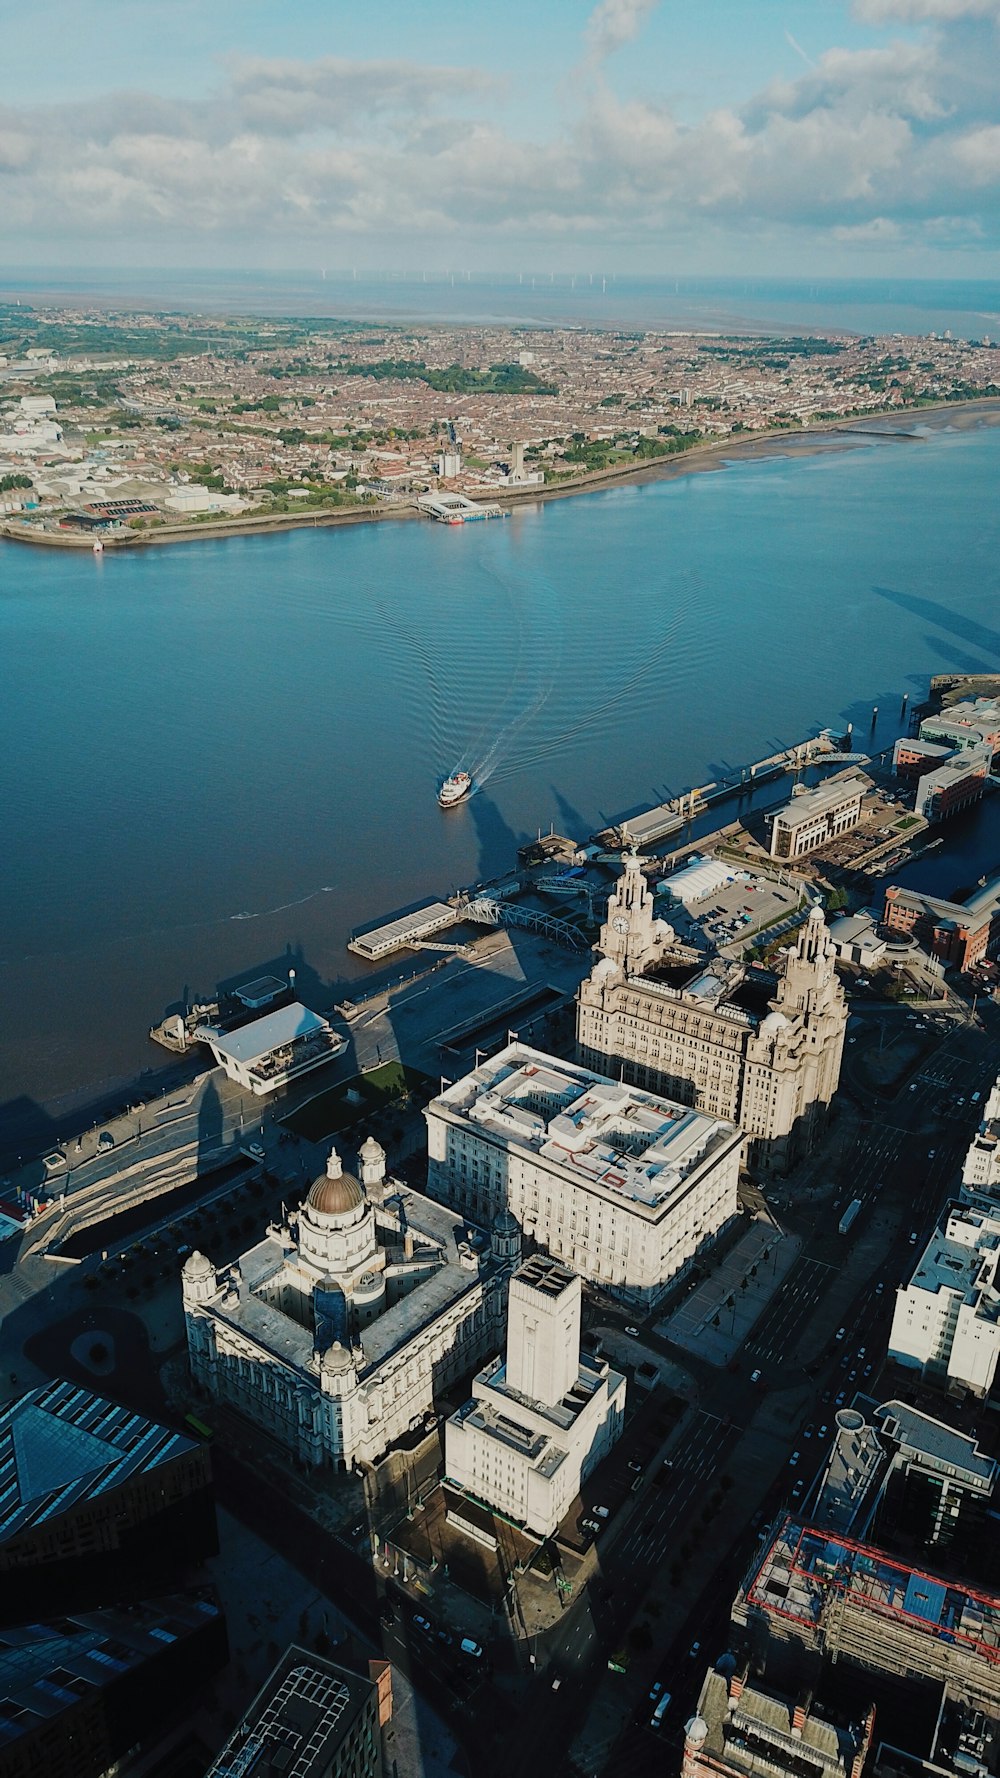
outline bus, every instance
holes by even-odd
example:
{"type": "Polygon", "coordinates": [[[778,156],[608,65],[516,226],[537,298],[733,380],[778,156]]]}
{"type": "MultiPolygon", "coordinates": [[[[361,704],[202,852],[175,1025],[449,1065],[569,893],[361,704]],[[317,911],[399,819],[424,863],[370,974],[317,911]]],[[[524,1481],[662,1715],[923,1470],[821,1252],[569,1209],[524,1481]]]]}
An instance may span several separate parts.
{"type": "Polygon", "coordinates": [[[185,1416],[184,1425],[198,1438],[205,1443],[214,1439],[214,1430],[208,1426],[194,1415],[189,1413],[185,1416]]]}

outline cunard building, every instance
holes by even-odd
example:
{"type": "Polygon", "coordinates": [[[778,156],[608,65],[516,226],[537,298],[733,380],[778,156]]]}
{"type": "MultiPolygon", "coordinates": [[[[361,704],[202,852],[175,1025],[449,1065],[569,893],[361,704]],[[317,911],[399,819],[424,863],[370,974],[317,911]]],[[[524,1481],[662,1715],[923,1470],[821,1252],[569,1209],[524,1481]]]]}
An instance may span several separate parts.
{"type": "Polygon", "coordinates": [[[785,1170],[809,1150],[825,1121],[839,1081],[847,1013],[845,998],[834,969],[834,952],[822,912],[814,907],[780,964],[777,978],[738,962],[694,960],[677,946],[672,928],[656,917],[653,900],[636,853],[625,856],[623,874],[611,898],[598,945],[598,962],[578,990],[577,1047],[580,1063],[739,1125],[748,1137],[748,1162],[772,1170],[785,1170]]]}

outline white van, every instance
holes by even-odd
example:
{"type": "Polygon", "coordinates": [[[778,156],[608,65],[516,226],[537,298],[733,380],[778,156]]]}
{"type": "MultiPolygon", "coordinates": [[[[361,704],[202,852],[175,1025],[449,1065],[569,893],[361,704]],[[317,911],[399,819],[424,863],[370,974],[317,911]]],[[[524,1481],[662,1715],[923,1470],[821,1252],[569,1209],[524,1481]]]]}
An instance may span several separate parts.
{"type": "Polygon", "coordinates": [[[483,1651],[480,1645],[470,1638],[465,1637],[461,1639],[460,1647],[462,1652],[474,1658],[482,1658],[483,1651]]]}
{"type": "Polygon", "coordinates": [[[650,1727],[656,1729],[660,1727],[670,1705],[672,1696],[669,1692],[664,1692],[658,1701],[650,1722],[650,1727]]]}

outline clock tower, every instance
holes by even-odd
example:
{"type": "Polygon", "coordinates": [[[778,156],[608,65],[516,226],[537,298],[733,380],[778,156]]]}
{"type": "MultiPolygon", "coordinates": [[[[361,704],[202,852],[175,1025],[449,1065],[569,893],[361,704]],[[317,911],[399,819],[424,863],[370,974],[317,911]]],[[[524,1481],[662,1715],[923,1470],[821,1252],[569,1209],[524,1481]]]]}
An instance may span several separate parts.
{"type": "Polygon", "coordinates": [[[601,929],[597,950],[627,975],[648,965],[667,936],[672,939],[673,933],[655,918],[653,898],[645,878],[638,853],[633,848],[623,856],[623,872],[609,900],[606,920],[601,929]]]}

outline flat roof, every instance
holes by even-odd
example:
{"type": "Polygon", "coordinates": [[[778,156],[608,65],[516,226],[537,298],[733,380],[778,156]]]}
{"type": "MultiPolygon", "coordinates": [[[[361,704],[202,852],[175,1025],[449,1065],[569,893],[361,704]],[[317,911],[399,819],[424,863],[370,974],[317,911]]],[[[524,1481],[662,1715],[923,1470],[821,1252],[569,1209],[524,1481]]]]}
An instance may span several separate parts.
{"type": "Polygon", "coordinates": [[[292,1644],[286,1652],[206,1773],[206,1778],[250,1778],[251,1773],[282,1773],[284,1778],[319,1778],[333,1770],[336,1753],[376,1689],[374,1683],[292,1644]]]}
{"type": "Polygon", "coordinates": [[[330,1028],[329,1022],[296,1001],[288,1006],[277,1010],[231,1032],[212,1032],[210,1039],[213,1049],[243,1065],[250,1065],[302,1038],[330,1028]]]}
{"type": "Polygon", "coordinates": [[[461,917],[455,907],[440,901],[434,901],[421,908],[404,915],[399,915],[371,928],[354,933],[350,939],[348,948],[359,954],[373,958],[394,950],[405,948],[410,942],[457,923],[461,917]]]}
{"type": "Polygon", "coordinates": [[[577,1184],[597,1189],[637,1207],[654,1210],[665,1204],[722,1140],[739,1136],[735,1125],[514,1042],[431,1101],[427,1114],[446,1114],[505,1145],[529,1150],[577,1184]]]}
{"type": "Polygon", "coordinates": [[[986,1287],[994,1282],[1000,1256],[1000,1217],[991,1217],[966,1207],[951,1207],[944,1229],[935,1228],[911,1276],[909,1288],[935,1294],[941,1290],[958,1291],[966,1303],[975,1305],[978,1313],[983,1313],[995,1320],[1000,1314],[1000,1302],[985,1300],[986,1287]]]}
{"type": "Polygon", "coordinates": [[[774,821],[789,827],[795,827],[817,818],[825,812],[838,807],[845,802],[862,797],[870,787],[867,781],[855,775],[800,792],[774,814],[774,821]]]}
{"type": "Polygon", "coordinates": [[[978,1484],[993,1487],[999,1466],[980,1451],[976,1440],[963,1434],[901,1401],[893,1399],[876,1409],[874,1417],[881,1421],[884,1435],[904,1449],[963,1473],[978,1484]]]}

